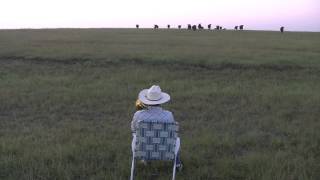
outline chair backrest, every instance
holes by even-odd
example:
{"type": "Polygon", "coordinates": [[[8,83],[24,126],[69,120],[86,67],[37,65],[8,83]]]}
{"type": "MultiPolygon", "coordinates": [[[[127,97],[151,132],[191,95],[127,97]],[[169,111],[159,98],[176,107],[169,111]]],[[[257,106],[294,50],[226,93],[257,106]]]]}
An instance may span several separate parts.
{"type": "Polygon", "coordinates": [[[135,158],[146,160],[173,160],[174,158],[175,145],[178,134],[178,122],[159,122],[139,121],[136,136],[137,136],[135,150],[135,158]]]}

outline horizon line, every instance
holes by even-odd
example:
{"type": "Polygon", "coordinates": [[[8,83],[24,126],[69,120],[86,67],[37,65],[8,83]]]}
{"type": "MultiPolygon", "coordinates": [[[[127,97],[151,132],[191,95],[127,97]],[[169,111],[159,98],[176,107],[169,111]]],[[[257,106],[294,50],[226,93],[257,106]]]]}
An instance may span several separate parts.
{"type": "MultiPolygon", "coordinates": [[[[151,30],[155,29],[151,27],[141,27],[137,28],[133,27],[47,27],[33,28],[24,27],[20,28],[0,28],[0,32],[2,30],[49,30],[68,29],[138,29],[136,30],[142,29],[140,30],[147,29],[153,29],[151,30]]],[[[280,30],[266,29],[248,29],[240,30],[230,29],[218,30],[205,28],[205,29],[200,30],[200,31],[204,30],[205,31],[232,31],[262,31],[277,32],[280,30]]],[[[289,31],[291,30],[285,30],[285,32],[308,32],[319,33],[320,31],[308,30],[295,30],[289,31]]],[[[158,30],[188,30],[187,28],[183,28],[179,29],[176,27],[164,28],[166,27],[160,28],[160,26],[158,30]]],[[[198,29],[196,30],[199,31],[198,29]]]]}

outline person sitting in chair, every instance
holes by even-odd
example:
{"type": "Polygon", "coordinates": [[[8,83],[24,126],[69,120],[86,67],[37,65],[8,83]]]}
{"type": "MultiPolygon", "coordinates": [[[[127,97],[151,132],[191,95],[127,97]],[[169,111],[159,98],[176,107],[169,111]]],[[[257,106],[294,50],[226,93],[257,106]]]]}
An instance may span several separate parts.
{"type": "MultiPolygon", "coordinates": [[[[148,121],[167,122],[175,122],[173,115],[170,111],[165,110],[161,107],[161,103],[162,105],[170,100],[170,95],[164,92],[162,92],[160,87],[156,85],[154,85],[148,89],[145,89],[140,92],[138,96],[138,100],[136,102],[136,107],[138,111],[134,113],[133,119],[131,123],[131,127],[132,133],[136,133],[136,131],[138,127],[138,123],[141,121],[148,121]]],[[[182,169],[182,164],[178,155],[176,161],[178,171],[182,169]]]]}

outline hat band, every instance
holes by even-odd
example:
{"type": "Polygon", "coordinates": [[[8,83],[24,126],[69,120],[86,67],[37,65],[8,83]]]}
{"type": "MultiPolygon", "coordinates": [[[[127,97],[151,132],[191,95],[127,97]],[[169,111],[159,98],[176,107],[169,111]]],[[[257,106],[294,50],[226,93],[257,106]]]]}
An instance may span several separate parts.
{"type": "Polygon", "coordinates": [[[149,96],[148,98],[148,95],[145,96],[148,100],[153,101],[158,101],[162,99],[162,96],[159,96],[161,97],[154,99],[156,98],[152,98],[152,100],[149,96]]]}
{"type": "Polygon", "coordinates": [[[149,99],[147,100],[154,101],[158,101],[162,99],[162,97],[158,98],[160,99],[153,100],[149,99]]]}

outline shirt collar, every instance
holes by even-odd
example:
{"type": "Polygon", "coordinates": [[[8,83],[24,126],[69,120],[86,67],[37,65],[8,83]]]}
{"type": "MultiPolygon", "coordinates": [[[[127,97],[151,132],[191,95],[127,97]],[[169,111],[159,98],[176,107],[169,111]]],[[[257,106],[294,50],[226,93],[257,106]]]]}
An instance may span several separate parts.
{"type": "Polygon", "coordinates": [[[158,106],[148,106],[148,110],[162,110],[162,107],[158,106]]]}

